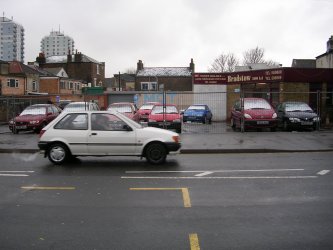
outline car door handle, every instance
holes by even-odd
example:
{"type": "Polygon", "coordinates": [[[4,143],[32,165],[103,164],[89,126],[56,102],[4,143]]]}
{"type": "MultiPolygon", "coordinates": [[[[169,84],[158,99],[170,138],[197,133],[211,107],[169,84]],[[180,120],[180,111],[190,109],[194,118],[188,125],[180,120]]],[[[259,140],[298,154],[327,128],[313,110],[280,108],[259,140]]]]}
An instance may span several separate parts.
{"type": "Polygon", "coordinates": [[[91,135],[97,135],[97,133],[91,133],[91,135]]]}

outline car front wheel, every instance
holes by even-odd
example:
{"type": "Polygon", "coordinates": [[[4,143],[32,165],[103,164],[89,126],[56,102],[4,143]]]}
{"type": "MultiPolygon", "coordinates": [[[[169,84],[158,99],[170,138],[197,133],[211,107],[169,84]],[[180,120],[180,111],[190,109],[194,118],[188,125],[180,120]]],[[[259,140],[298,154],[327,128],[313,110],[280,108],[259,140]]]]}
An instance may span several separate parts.
{"type": "Polygon", "coordinates": [[[161,164],[165,162],[167,154],[166,148],[160,143],[153,143],[148,145],[145,152],[145,156],[148,162],[152,164],[161,164]]]}
{"type": "Polygon", "coordinates": [[[52,144],[48,150],[47,155],[50,161],[55,164],[58,165],[59,165],[65,162],[69,156],[69,152],[67,148],[64,144],[60,143],[54,143],[56,144],[52,144]]]}

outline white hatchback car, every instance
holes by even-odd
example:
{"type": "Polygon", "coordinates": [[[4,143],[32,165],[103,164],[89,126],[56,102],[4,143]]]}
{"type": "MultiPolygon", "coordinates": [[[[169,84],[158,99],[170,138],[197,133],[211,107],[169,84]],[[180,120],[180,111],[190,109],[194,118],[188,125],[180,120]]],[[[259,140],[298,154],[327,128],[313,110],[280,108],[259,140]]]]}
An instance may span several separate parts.
{"type": "Polygon", "coordinates": [[[44,156],[49,158],[50,161],[55,164],[61,164],[71,157],[80,156],[134,156],[145,157],[150,164],[160,164],[164,162],[169,152],[177,152],[181,146],[179,134],[167,130],[150,127],[143,127],[139,124],[123,115],[117,112],[107,111],[78,111],[76,112],[64,112],[44,128],[41,130],[38,145],[41,151],[44,151],[44,156]]]}

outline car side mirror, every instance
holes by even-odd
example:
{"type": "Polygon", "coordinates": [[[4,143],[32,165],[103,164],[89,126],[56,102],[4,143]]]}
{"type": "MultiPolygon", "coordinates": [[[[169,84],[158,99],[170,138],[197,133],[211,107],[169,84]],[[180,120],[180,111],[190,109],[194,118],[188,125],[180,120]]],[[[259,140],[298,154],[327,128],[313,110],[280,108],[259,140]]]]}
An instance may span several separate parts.
{"type": "Polygon", "coordinates": [[[180,114],[183,115],[185,111],[186,110],[180,110],[180,114]]]}

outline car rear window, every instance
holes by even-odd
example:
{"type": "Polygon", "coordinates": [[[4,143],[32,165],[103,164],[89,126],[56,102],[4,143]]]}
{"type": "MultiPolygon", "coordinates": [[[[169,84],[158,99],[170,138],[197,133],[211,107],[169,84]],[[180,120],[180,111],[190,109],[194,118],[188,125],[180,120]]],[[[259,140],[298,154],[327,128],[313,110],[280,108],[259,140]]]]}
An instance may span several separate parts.
{"type": "Polygon", "coordinates": [[[87,130],[88,128],[88,118],[87,114],[76,113],[74,114],[68,114],[61,119],[54,127],[54,129],[74,130],[87,130]]]}

